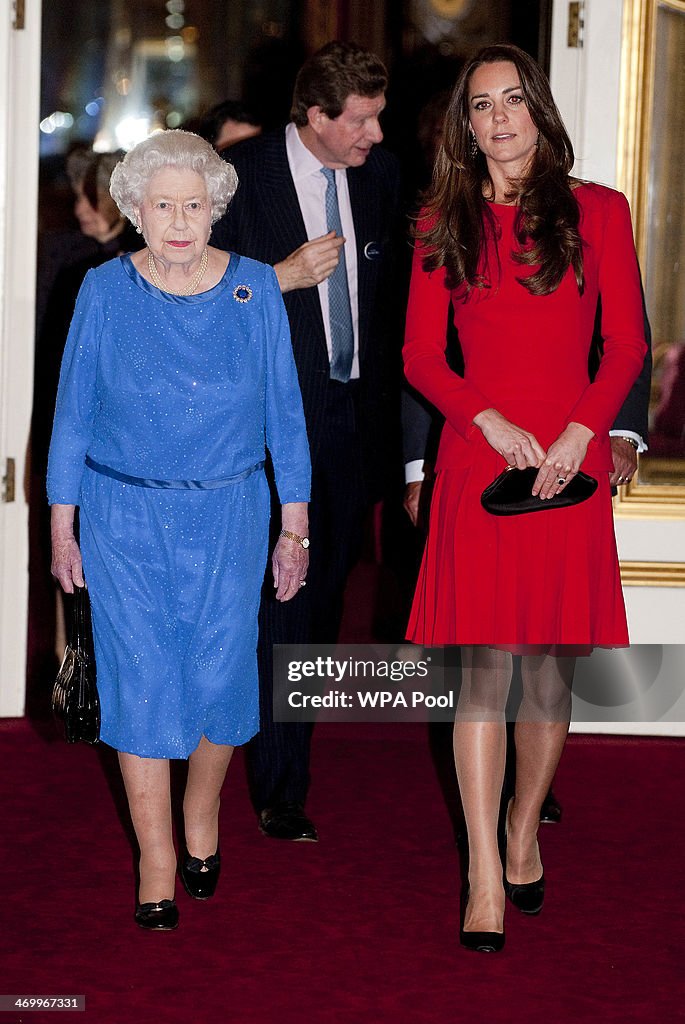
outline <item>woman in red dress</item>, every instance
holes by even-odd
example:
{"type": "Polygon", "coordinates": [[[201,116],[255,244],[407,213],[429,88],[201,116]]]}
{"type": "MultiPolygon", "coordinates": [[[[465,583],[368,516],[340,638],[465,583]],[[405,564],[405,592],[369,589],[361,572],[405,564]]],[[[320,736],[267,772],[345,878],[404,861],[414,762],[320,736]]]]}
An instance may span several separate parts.
{"type": "Polygon", "coordinates": [[[543,905],[544,878],[537,840],[540,807],[556,770],[568,729],[575,657],[597,646],[620,647],[629,643],[613,528],[609,480],[612,465],[608,431],[643,362],[645,351],[640,285],[627,200],[615,190],[572,178],[573,151],[543,72],[526,53],[510,45],[487,47],[466,65],[455,87],[446,116],[445,132],[419,227],[410,292],[404,354],[407,379],[445,415],[428,537],[407,634],[417,644],[461,646],[462,682],[455,724],[455,760],[469,837],[470,869],[461,940],[470,949],[495,952],[504,946],[504,892],[521,911],[537,914],[543,905]],[[533,491],[544,502],[562,492],[580,469],[598,479],[597,492],[582,504],[509,517],[492,516],[481,507],[480,494],[506,466],[538,468],[533,491]],[[510,685],[513,655],[521,655],[523,697],[515,728],[517,771],[515,794],[507,809],[504,877],[496,838],[505,753],[505,707],[510,685]],[[445,358],[445,328],[451,301],[465,362],[463,378],[451,371],[445,358]],[[598,374],[589,382],[588,357],[600,297],[604,351],[598,374]]]}

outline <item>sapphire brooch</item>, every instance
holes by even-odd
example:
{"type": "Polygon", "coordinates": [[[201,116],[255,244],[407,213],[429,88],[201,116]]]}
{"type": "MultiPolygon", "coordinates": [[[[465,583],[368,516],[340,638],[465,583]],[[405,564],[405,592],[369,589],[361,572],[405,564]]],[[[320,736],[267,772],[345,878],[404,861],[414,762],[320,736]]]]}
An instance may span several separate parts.
{"type": "Polygon", "coordinates": [[[247,284],[243,284],[235,287],[233,291],[233,296],[236,301],[240,303],[247,303],[252,299],[253,295],[252,289],[247,284]]]}

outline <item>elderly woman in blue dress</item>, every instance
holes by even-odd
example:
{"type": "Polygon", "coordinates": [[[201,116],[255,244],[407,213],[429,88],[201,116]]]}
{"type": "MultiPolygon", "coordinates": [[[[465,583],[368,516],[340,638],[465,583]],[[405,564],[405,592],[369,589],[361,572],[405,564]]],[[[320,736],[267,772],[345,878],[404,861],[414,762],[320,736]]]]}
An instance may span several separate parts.
{"type": "Polygon", "coordinates": [[[121,210],[142,233],[147,247],[90,270],[80,291],[62,366],[48,470],[48,495],[52,510],[53,573],[67,593],[87,580],[92,607],[98,683],[102,707],[101,739],[117,750],[140,851],[140,881],[135,919],[143,928],[170,929],[179,923],[174,891],[176,864],[170,804],[169,758],[189,759],[184,805],[185,844],[178,867],[189,895],[204,900],[213,894],[219,873],[218,818],[221,786],[235,745],[245,743],[258,730],[257,611],[268,554],[269,493],[264,471],[265,449],[269,451],[282,508],[282,530],[271,558],[277,599],[292,600],[305,583],[308,561],[309,452],[288,323],[275,274],[269,266],[207,246],[212,224],[222,215],[238,184],[235,172],[201,138],[180,130],[155,134],[134,148],[114,170],[110,191],[121,210]],[[80,510],[80,550],[74,535],[75,506],[80,510]]]}

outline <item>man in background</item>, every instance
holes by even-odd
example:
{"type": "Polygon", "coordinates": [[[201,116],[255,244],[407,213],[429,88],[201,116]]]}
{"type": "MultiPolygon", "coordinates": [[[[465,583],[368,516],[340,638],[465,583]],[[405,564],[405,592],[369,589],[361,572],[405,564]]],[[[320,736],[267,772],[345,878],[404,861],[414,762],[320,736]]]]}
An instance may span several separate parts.
{"type": "MultiPolygon", "coordinates": [[[[290,122],[285,128],[235,145],[226,156],[235,166],[240,184],[226,216],[214,227],[213,244],[273,265],[284,297],[301,388],[312,460],[312,483],[309,538],[290,537],[291,541],[309,545],[310,561],[307,586],[294,601],[281,605],[266,586],[261,604],[259,646],[261,730],[248,746],[248,769],[252,797],[262,831],[274,839],[317,840],[316,827],[303,811],[309,784],[310,724],[273,722],[273,644],[336,643],[347,576],[357,556],[367,509],[381,496],[387,463],[385,439],[391,427],[388,339],[404,311],[392,289],[394,245],[399,203],[399,174],[396,160],[378,145],[383,137],[379,119],[385,105],[387,71],[377,56],[352,43],[331,42],[312,56],[301,68],[295,84],[290,122]]],[[[275,495],[273,524],[281,520],[275,495]]],[[[396,329],[393,342],[399,352],[400,337],[396,329]]]]}

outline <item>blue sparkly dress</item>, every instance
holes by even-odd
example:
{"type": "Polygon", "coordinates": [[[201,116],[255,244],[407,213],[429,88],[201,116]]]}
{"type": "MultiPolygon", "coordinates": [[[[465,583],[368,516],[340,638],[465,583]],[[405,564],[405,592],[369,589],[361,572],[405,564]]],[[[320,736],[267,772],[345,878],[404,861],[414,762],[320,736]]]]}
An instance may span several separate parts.
{"type": "Polygon", "coordinates": [[[118,750],[154,758],[186,758],[203,737],[217,744],[243,744],[258,730],[257,615],[268,551],[269,491],[263,468],[266,447],[270,453],[281,503],[309,501],[310,466],[304,416],[285,309],[272,267],[232,254],[223,279],[209,291],[183,298],[158,290],[137,272],[128,254],[88,272],[79,295],[63,359],[48,468],[48,501],[80,506],[81,549],[92,606],[98,685],[102,706],[101,739],[118,750]]]}

